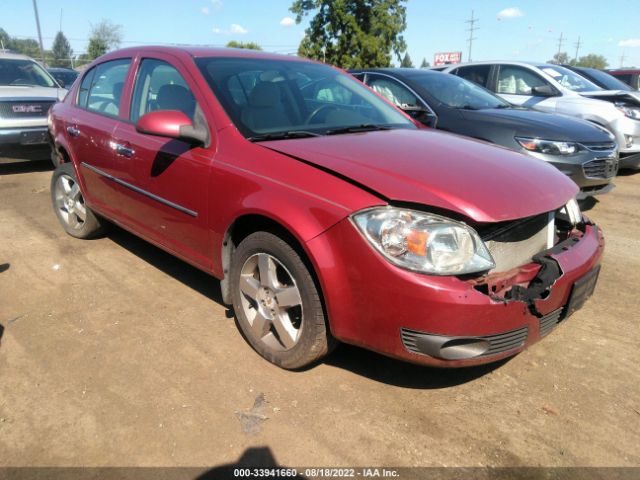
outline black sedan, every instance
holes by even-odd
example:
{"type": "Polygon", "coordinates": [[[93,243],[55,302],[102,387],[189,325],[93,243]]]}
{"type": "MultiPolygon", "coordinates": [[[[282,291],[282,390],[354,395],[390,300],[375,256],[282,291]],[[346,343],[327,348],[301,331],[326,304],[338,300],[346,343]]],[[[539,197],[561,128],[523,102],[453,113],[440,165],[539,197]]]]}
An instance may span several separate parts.
{"type": "Polygon", "coordinates": [[[606,72],[593,68],[583,67],[579,67],[568,65],[563,65],[564,67],[573,71],[605,90],[636,91],[632,87],[606,72]]]}
{"type": "Polygon", "coordinates": [[[417,120],[429,126],[486,141],[528,154],[551,163],[577,183],[581,190],[581,197],[606,192],[612,188],[611,180],[617,172],[617,145],[612,136],[604,129],[589,122],[565,116],[538,112],[514,106],[477,85],[454,75],[428,70],[398,68],[385,69],[354,70],[350,73],[417,120]]]}
{"type": "Polygon", "coordinates": [[[50,68],[46,70],[52,75],[59,85],[67,89],[69,89],[72,85],[79,74],[77,71],[71,69],[65,68],[50,68]]]}

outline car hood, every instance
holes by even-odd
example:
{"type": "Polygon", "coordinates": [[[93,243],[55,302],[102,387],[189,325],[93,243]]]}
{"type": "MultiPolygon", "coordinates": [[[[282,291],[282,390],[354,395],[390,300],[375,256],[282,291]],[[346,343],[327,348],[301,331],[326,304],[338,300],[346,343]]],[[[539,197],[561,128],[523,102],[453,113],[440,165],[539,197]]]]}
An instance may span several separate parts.
{"type": "Polygon", "coordinates": [[[602,90],[604,91],[582,92],[581,95],[589,98],[593,98],[613,102],[628,102],[640,107],[640,92],[627,91],[621,90],[602,90]]]}
{"type": "Polygon", "coordinates": [[[394,130],[261,142],[263,146],[337,175],[376,193],[387,201],[415,203],[453,211],[479,222],[494,222],[523,218],[559,208],[576,195],[578,188],[571,180],[543,161],[482,142],[432,130],[413,130],[398,129],[394,130]]]}
{"type": "Polygon", "coordinates": [[[36,99],[34,98],[55,100],[62,99],[66,93],[65,89],[54,87],[26,86],[15,86],[11,85],[9,86],[0,86],[0,100],[19,99],[36,99]]]}
{"type": "Polygon", "coordinates": [[[459,110],[465,119],[480,122],[494,126],[511,129],[518,135],[542,138],[552,140],[558,140],[582,142],[606,142],[611,141],[610,136],[601,129],[586,121],[566,116],[546,113],[526,109],[510,108],[504,109],[459,110]]]}

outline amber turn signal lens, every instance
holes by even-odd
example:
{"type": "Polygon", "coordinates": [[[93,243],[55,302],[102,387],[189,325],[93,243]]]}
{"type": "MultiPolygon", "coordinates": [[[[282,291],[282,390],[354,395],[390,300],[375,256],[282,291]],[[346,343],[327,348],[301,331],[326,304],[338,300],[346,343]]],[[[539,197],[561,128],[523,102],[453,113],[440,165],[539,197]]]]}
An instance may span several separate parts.
{"type": "Polygon", "coordinates": [[[428,237],[428,233],[424,231],[416,231],[414,230],[407,234],[406,239],[406,247],[408,251],[416,255],[421,256],[426,256],[426,245],[428,237]]]}

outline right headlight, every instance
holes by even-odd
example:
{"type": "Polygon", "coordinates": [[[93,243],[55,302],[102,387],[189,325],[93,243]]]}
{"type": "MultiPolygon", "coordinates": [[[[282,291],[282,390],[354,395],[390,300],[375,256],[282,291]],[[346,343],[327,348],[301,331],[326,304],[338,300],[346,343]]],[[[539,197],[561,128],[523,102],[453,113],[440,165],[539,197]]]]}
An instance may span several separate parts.
{"type": "Polygon", "coordinates": [[[490,270],[495,267],[495,263],[489,251],[475,230],[465,224],[440,216],[408,209],[389,207],[380,207],[362,211],[353,215],[352,219],[369,243],[389,261],[397,266],[410,270],[433,275],[455,275],[476,273],[490,270]]]}
{"type": "Polygon", "coordinates": [[[639,108],[622,103],[616,103],[615,105],[617,109],[621,111],[624,115],[628,117],[636,120],[640,120],[640,110],[639,108]]]}
{"type": "Polygon", "coordinates": [[[578,143],[570,142],[547,140],[537,138],[521,137],[515,137],[515,140],[524,148],[529,151],[537,152],[546,154],[557,155],[570,155],[576,153],[579,149],[578,143]]]}

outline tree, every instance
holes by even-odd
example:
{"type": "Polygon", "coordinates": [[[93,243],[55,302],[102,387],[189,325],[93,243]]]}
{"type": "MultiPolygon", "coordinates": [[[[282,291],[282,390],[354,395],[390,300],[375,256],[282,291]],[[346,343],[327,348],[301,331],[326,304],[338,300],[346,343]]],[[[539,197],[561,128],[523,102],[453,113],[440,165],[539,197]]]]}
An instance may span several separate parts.
{"type": "Polygon", "coordinates": [[[430,65],[428,61],[426,61],[426,58],[423,58],[422,63],[421,62],[420,68],[428,68],[430,65]]]}
{"type": "Polygon", "coordinates": [[[53,58],[51,62],[51,66],[56,67],[65,67],[69,68],[71,65],[71,57],[73,53],[69,42],[63,32],[59,30],[54,40],[51,51],[53,58]]]}
{"type": "Polygon", "coordinates": [[[5,49],[9,49],[10,37],[8,34],[4,29],[0,27],[0,49],[4,48],[5,49]]]}
{"type": "Polygon", "coordinates": [[[122,39],[121,26],[114,24],[108,20],[103,20],[96,25],[92,26],[92,30],[87,49],[86,59],[92,60],[104,54],[109,51],[119,47],[122,39]]]}
{"type": "Polygon", "coordinates": [[[576,63],[576,66],[583,67],[596,68],[594,69],[604,70],[609,65],[606,59],[603,55],[593,54],[588,54],[588,55],[580,57],[576,63]]]}
{"type": "Polygon", "coordinates": [[[350,68],[389,67],[393,54],[400,61],[402,52],[407,49],[402,33],[406,28],[406,0],[295,0],[290,9],[296,16],[296,23],[301,23],[304,17],[313,14],[308,27],[298,49],[299,55],[331,63],[346,69],[350,68]]]}
{"type": "Polygon", "coordinates": [[[403,68],[413,68],[414,66],[408,52],[406,52],[400,64],[400,67],[403,68]]]}
{"type": "Polygon", "coordinates": [[[231,48],[251,49],[254,50],[262,50],[261,46],[258,43],[254,42],[245,42],[233,40],[230,40],[226,45],[226,47],[231,48]]]}
{"type": "Polygon", "coordinates": [[[547,62],[547,63],[560,65],[563,64],[573,64],[573,62],[569,57],[569,55],[565,52],[559,52],[554,55],[552,59],[547,62]]]}

